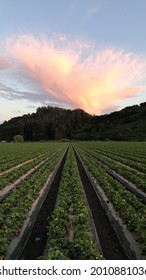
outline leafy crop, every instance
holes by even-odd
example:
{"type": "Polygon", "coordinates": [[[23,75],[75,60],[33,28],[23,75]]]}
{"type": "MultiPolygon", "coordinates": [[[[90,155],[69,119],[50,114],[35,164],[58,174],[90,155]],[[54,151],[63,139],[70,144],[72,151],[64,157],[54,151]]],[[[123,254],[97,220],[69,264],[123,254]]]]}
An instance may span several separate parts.
{"type": "Polygon", "coordinates": [[[78,149],[79,152],[82,159],[98,183],[104,191],[108,198],[108,199],[107,203],[111,202],[114,206],[118,215],[120,216],[127,225],[130,230],[136,233],[140,246],[143,251],[146,251],[146,241],[145,237],[146,237],[145,233],[146,227],[145,221],[146,215],[146,206],[141,202],[142,201],[129,191],[126,190],[125,187],[116,180],[111,176],[92,159],[80,149],[78,149]]]}
{"type": "Polygon", "coordinates": [[[70,148],[63,171],[62,178],[60,183],[60,187],[57,204],[51,220],[48,227],[49,241],[48,245],[49,249],[45,257],[47,259],[98,259],[103,259],[98,250],[92,235],[90,228],[90,223],[88,210],[87,208],[85,196],[78,172],[75,159],[72,148],[70,148]]]}
{"type": "Polygon", "coordinates": [[[7,251],[8,246],[13,237],[19,235],[24,222],[27,217],[28,212],[31,208],[34,201],[39,195],[40,191],[46,182],[50,174],[54,169],[62,154],[64,150],[61,150],[52,157],[50,161],[48,161],[42,166],[32,174],[23,182],[20,185],[17,189],[15,189],[2,201],[0,211],[0,237],[1,235],[0,244],[0,256],[3,256],[5,258],[7,251]]]}

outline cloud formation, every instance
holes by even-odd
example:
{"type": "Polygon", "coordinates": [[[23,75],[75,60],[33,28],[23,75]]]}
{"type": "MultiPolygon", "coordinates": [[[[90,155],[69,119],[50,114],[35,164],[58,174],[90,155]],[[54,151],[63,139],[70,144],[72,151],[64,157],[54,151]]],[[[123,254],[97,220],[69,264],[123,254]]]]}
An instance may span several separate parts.
{"type": "Polygon", "coordinates": [[[143,91],[143,87],[140,85],[140,81],[146,77],[146,61],[142,58],[136,55],[120,50],[110,48],[102,50],[95,50],[88,43],[80,41],[72,41],[66,36],[59,36],[54,40],[49,40],[45,38],[36,39],[34,36],[28,34],[8,39],[6,45],[6,50],[8,55],[13,58],[21,76],[25,77],[42,88],[42,91],[48,93],[48,99],[50,98],[56,102],[64,103],[75,108],[81,108],[92,114],[100,114],[108,109],[108,110],[116,108],[116,102],[136,95],[143,91]]]}
{"type": "Polygon", "coordinates": [[[36,92],[26,91],[19,90],[14,87],[5,85],[5,84],[0,82],[0,97],[2,97],[8,100],[13,100],[17,101],[19,98],[19,100],[23,99],[34,102],[34,101],[39,102],[44,105],[46,105],[48,104],[47,99],[45,94],[41,92],[40,93],[36,92]]]}
{"type": "Polygon", "coordinates": [[[2,55],[0,55],[0,70],[4,70],[10,67],[10,65],[8,61],[6,56],[2,55]]]}

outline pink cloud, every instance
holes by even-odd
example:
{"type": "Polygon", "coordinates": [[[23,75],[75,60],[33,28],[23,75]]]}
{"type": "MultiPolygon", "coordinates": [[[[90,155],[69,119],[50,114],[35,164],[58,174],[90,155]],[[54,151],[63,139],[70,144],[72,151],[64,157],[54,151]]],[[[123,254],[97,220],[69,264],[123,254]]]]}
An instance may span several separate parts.
{"type": "Polygon", "coordinates": [[[8,61],[6,56],[2,55],[0,55],[0,70],[2,70],[6,69],[10,67],[10,65],[8,61]]]}
{"type": "Polygon", "coordinates": [[[63,35],[58,36],[58,45],[57,43],[57,39],[48,41],[46,38],[37,39],[30,35],[24,35],[16,38],[10,38],[7,42],[7,53],[16,60],[19,66],[19,72],[21,69],[21,75],[26,76],[32,81],[41,86],[44,91],[56,101],[68,104],[75,108],[81,108],[90,113],[95,114],[99,114],[108,108],[113,108],[119,100],[134,96],[140,93],[143,89],[139,82],[146,77],[146,62],[141,58],[131,53],[127,53],[122,50],[107,49],[100,51],[93,51],[88,43],[79,41],[75,41],[73,42],[63,35]]]}

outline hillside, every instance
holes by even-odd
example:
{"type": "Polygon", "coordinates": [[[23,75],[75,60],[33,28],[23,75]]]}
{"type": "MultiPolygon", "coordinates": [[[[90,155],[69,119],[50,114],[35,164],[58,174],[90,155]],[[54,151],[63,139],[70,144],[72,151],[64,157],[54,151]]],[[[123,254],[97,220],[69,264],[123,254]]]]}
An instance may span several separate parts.
{"type": "Polygon", "coordinates": [[[0,127],[0,140],[4,140],[11,141],[15,135],[19,134],[23,135],[25,141],[53,140],[59,140],[65,138],[70,138],[80,140],[103,140],[142,141],[146,141],[146,102],[138,105],[127,107],[119,111],[104,115],[100,116],[92,116],[80,109],[73,110],[69,110],[55,107],[42,107],[37,109],[36,113],[24,115],[20,117],[13,118],[8,121],[5,121],[0,127]]]}
{"type": "Polygon", "coordinates": [[[146,102],[144,103],[139,104],[141,105],[136,105],[128,107],[125,108],[120,111],[118,111],[108,114],[100,116],[96,116],[92,117],[88,123],[86,124],[74,135],[76,139],[93,140],[105,140],[128,141],[146,141],[146,102]]]}
{"type": "Polygon", "coordinates": [[[0,127],[0,140],[12,141],[14,136],[18,134],[23,135],[25,141],[53,140],[58,140],[64,138],[70,138],[72,134],[75,130],[80,128],[88,121],[91,116],[80,109],[73,110],[69,110],[56,107],[52,107],[48,106],[49,107],[39,107],[35,113],[24,115],[21,117],[16,117],[4,122],[0,127]]]}

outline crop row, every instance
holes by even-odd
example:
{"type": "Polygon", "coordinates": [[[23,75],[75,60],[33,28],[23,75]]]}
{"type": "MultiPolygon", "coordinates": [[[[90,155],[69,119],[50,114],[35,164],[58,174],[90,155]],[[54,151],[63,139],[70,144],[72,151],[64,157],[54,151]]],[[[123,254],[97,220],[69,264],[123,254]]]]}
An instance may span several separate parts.
{"type": "Polygon", "coordinates": [[[120,155],[115,154],[111,153],[112,152],[98,150],[94,148],[90,148],[91,151],[96,151],[96,153],[103,155],[104,155],[109,158],[121,163],[136,170],[137,171],[138,171],[142,172],[146,174],[146,159],[144,164],[144,161],[143,163],[139,162],[138,162],[134,159],[136,158],[132,159],[134,160],[127,158],[126,154],[125,156],[120,154],[120,155]]]}
{"type": "Polygon", "coordinates": [[[101,259],[103,258],[98,251],[97,246],[93,238],[93,234],[91,233],[90,224],[91,222],[89,216],[88,208],[86,204],[85,194],[81,182],[80,177],[78,172],[75,157],[72,148],[70,147],[64,167],[59,190],[58,201],[51,219],[49,219],[48,233],[49,237],[49,242],[48,246],[49,248],[44,257],[46,259],[101,259]]]}
{"type": "Polygon", "coordinates": [[[18,168],[19,167],[32,161],[47,154],[49,154],[49,152],[46,152],[42,154],[38,154],[38,155],[34,157],[35,156],[26,155],[22,158],[21,157],[21,161],[18,159],[17,158],[13,161],[8,162],[2,165],[0,169],[1,170],[0,175],[0,176],[4,174],[8,173],[13,170],[18,168]]]}
{"type": "Polygon", "coordinates": [[[1,157],[0,166],[0,173],[13,167],[32,159],[49,152],[50,148],[51,150],[54,149],[57,145],[59,149],[60,145],[61,147],[60,143],[56,143],[54,146],[54,143],[22,143],[13,143],[1,144],[0,142],[0,159],[1,157]]]}
{"type": "MultiPolygon", "coordinates": [[[[12,163],[16,161],[16,162],[21,163],[23,159],[25,159],[27,160],[35,156],[37,156],[37,154],[42,153],[45,151],[41,146],[33,145],[26,143],[21,144],[19,143],[13,143],[2,144],[0,143],[0,152],[1,162],[0,167],[1,169],[4,164],[14,164],[12,163]]],[[[47,149],[46,150],[47,152],[47,149]]]]}
{"type": "Polygon", "coordinates": [[[80,149],[78,149],[78,151],[82,159],[98,183],[104,191],[107,196],[109,200],[108,199],[107,203],[111,202],[116,210],[118,215],[121,217],[131,231],[135,232],[137,236],[137,240],[139,241],[140,246],[143,251],[146,251],[146,226],[145,222],[146,216],[146,206],[141,203],[140,199],[139,199],[133,194],[126,190],[118,181],[114,179],[102,168],[96,164],[95,165],[95,161],[90,158],[80,149]]]}
{"type": "Polygon", "coordinates": [[[11,184],[13,183],[19,178],[35,167],[49,159],[52,154],[57,151],[55,147],[53,148],[55,149],[50,150],[49,153],[46,153],[36,158],[29,162],[27,162],[15,169],[11,170],[10,171],[10,172],[0,175],[0,189],[2,189],[9,184],[11,184]]]}
{"type": "Polygon", "coordinates": [[[65,149],[58,151],[54,156],[35,172],[28,177],[18,188],[13,190],[3,201],[1,204],[0,213],[0,257],[5,259],[8,247],[8,246],[14,236],[18,236],[21,230],[23,224],[27,216],[28,211],[30,210],[32,205],[34,201],[38,196],[40,191],[47,180],[50,174],[54,169],[56,165],[63,153],[65,149]]]}
{"type": "Polygon", "coordinates": [[[111,154],[119,156],[130,160],[135,161],[138,163],[146,164],[146,143],[144,142],[111,142],[113,141],[107,142],[94,141],[92,142],[82,142],[83,146],[88,148],[92,148],[97,151],[111,154]]]}
{"type": "Polygon", "coordinates": [[[95,158],[96,159],[100,161],[110,168],[112,169],[134,184],[139,188],[145,192],[146,192],[146,174],[143,174],[139,172],[136,170],[130,169],[114,160],[110,158],[95,151],[91,150],[88,150],[86,147],[85,151],[89,152],[89,154],[93,155],[95,158]]]}

